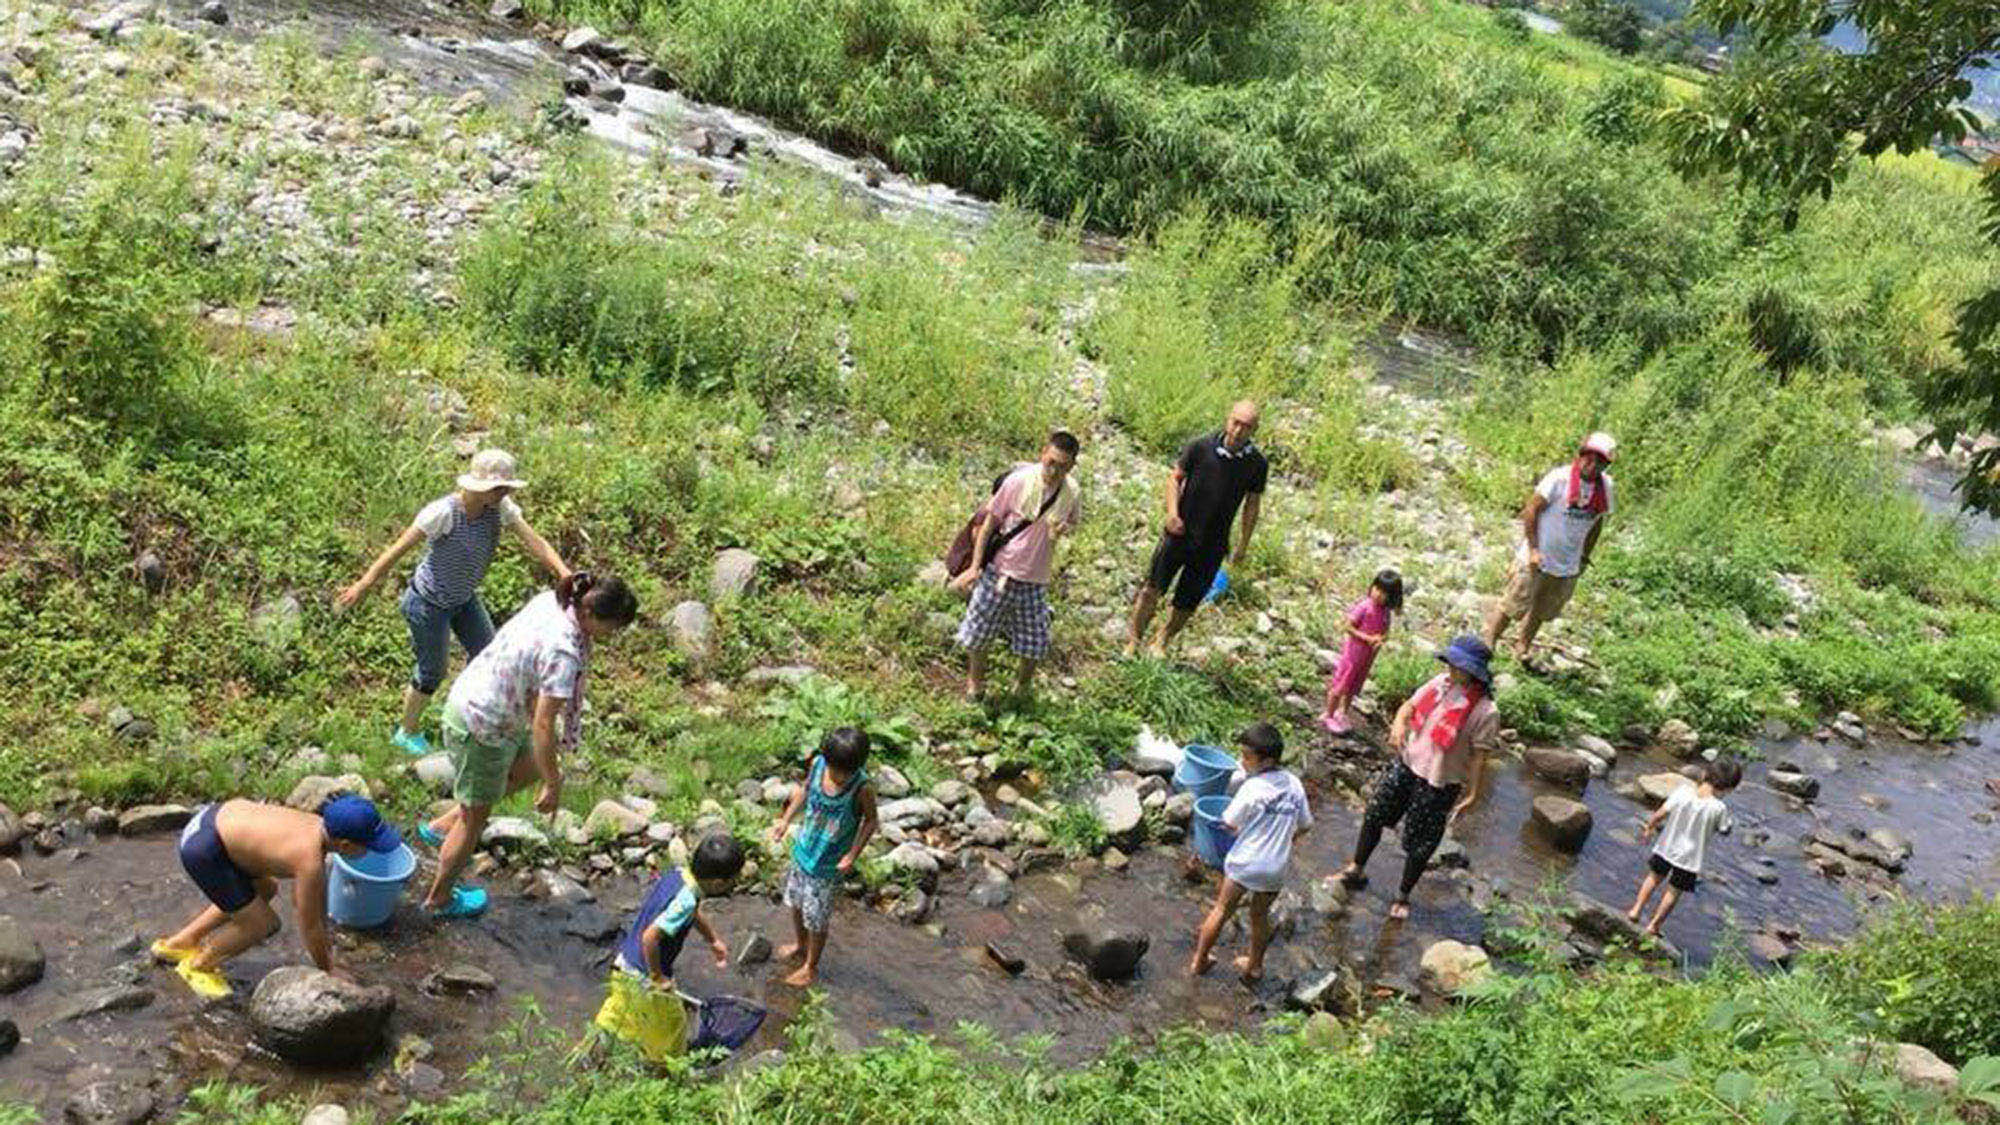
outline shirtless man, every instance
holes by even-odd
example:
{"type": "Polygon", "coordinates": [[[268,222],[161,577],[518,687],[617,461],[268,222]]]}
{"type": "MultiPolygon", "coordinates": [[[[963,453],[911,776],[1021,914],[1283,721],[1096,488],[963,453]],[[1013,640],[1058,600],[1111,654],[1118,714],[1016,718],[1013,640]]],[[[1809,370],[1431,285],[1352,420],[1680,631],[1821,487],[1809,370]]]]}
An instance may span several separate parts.
{"type": "Polygon", "coordinates": [[[178,852],[185,870],[211,903],[178,932],[153,944],[152,953],[172,966],[197,994],[210,999],[230,995],[231,987],[219,971],[221,963],[274,935],[281,925],[272,903],[279,879],[293,879],[296,908],[303,942],[314,963],[323,971],[334,972],[326,925],[327,855],[331,851],[355,859],[369,852],[387,853],[401,846],[400,834],[383,822],[375,806],[365,798],[344,794],[325,803],[318,815],[238,798],[202,807],[183,829],[178,852]]]}

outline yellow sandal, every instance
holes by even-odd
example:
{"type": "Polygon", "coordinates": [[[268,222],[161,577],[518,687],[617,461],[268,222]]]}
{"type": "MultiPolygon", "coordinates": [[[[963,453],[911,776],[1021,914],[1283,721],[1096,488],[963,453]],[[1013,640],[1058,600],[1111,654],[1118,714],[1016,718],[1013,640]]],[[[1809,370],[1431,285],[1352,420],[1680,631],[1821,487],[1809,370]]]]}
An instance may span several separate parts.
{"type": "Polygon", "coordinates": [[[228,997],[233,993],[232,987],[224,976],[216,970],[195,968],[190,961],[184,960],[175,966],[175,971],[197,995],[205,999],[216,999],[228,997]]]}
{"type": "Polygon", "coordinates": [[[151,944],[150,951],[155,960],[166,965],[177,966],[192,957],[198,952],[198,948],[180,948],[167,945],[165,939],[160,939],[151,944]]]}

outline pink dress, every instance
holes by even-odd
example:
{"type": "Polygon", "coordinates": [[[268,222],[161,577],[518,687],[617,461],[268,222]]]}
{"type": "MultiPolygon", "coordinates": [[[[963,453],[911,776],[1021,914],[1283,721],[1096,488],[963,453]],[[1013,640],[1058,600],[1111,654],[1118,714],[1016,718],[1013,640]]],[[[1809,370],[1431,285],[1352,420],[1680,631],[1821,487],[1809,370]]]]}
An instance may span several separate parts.
{"type": "MultiPolygon", "coordinates": [[[[1351,698],[1358,695],[1370,672],[1377,649],[1349,634],[1346,639],[1339,661],[1330,679],[1328,687],[1329,694],[1342,694],[1351,698]]],[[[1365,633],[1385,635],[1391,621],[1391,613],[1385,606],[1377,604],[1371,596],[1365,595],[1348,611],[1347,623],[1365,633]]]]}

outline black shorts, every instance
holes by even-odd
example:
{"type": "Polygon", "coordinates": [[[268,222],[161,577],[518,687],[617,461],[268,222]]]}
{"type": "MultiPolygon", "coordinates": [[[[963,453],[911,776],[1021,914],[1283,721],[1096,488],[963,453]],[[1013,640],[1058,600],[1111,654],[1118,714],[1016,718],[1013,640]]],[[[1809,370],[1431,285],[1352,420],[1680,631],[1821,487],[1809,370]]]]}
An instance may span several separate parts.
{"type": "Polygon", "coordinates": [[[184,828],[177,850],[185,871],[209,900],[224,913],[233,913],[246,907],[257,897],[254,879],[230,859],[214,824],[220,805],[211,804],[200,809],[184,828]]]}
{"type": "Polygon", "coordinates": [[[1172,605],[1176,610],[1191,611],[1197,608],[1208,592],[1227,554],[1227,544],[1212,548],[1197,545],[1184,536],[1164,535],[1149,563],[1147,580],[1152,588],[1164,592],[1173,587],[1172,605]]]}
{"type": "Polygon", "coordinates": [[[1649,858],[1649,869],[1655,876],[1665,878],[1671,887],[1680,892],[1685,893],[1694,891],[1698,882],[1697,874],[1673,864],[1655,852],[1649,858]]]}

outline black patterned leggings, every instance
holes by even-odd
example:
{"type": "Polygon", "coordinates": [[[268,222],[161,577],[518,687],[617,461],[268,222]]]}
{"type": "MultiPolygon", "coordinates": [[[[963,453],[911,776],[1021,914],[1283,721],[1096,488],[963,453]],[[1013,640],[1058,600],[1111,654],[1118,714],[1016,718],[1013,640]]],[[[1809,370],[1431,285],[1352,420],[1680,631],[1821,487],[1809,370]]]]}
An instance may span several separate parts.
{"type": "Polygon", "coordinates": [[[1399,898],[1407,899],[1443,837],[1448,817],[1462,790],[1460,783],[1437,788],[1415,774],[1400,758],[1378,776],[1365,810],[1354,856],[1356,868],[1363,868],[1379,843],[1383,829],[1402,820],[1401,839],[1406,858],[1399,898]]]}

